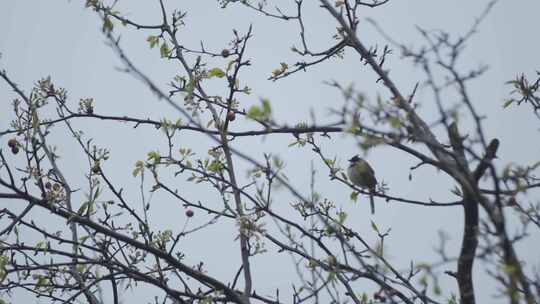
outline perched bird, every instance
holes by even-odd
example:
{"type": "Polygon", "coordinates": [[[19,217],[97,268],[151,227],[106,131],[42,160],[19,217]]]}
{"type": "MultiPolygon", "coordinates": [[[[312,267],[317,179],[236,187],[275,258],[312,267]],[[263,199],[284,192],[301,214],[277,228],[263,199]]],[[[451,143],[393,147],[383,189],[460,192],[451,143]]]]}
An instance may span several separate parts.
{"type": "Polygon", "coordinates": [[[368,163],[368,162],[356,155],[349,160],[350,163],[347,172],[349,178],[351,182],[355,185],[365,189],[369,190],[371,210],[371,213],[374,214],[375,210],[373,194],[376,189],[377,181],[374,170],[372,168],[368,163]]]}

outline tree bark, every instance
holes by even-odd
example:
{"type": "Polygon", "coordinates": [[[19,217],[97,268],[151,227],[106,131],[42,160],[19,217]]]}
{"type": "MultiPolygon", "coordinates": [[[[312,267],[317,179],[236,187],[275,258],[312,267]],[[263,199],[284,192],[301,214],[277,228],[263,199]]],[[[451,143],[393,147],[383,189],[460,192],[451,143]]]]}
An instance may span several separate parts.
{"type": "Polygon", "coordinates": [[[478,243],[478,232],[479,212],[478,203],[465,195],[464,206],[464,212],[465,220],[464,231],[460,255],[458,259],[457,272],[457,278],[461,301],[462,304],[475,304],[475,297],[472,273],[476,250],[478,243]]]}

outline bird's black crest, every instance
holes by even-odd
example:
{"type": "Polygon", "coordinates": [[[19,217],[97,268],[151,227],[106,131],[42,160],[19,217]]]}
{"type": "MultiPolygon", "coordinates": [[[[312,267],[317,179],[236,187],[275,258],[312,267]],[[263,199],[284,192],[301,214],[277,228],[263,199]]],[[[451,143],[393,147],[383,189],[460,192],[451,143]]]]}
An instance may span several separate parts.
{"type": "Polygon", "coordinates": [[[357,156],[359,155],[356,155],[354,156],[350,159],[348,160],[351,162],[355,162],[360,160],[361,159],[357,156]]]}

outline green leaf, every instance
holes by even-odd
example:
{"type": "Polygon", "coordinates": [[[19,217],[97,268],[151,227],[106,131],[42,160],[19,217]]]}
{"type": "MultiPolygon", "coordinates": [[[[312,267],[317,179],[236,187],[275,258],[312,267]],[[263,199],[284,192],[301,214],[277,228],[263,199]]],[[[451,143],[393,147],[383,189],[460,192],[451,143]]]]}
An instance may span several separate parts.
{"type": "Polygon", "coordinates": [[[84,264],[80,264],[76,266],[76,270],[79,274],[83,274],[86,269],[86,266],[84,264]]]}
{"type": "Polygon", "coordinates": [[[207,76],[209,79],[215,77],[222,78],[226,75],[224,71],[219,68],[214,68],[209,71],[207,76]]]}
{"type": "Polygon", "coordinates": [[[191,95],[193,93],[195,85],[191,82],[190,82],[185,85],[184,90],[189,94],[187,95],[191,95]]]}
{"type": "Polygon", "coordinates": [[[514,101],[513,99],[510,99],[504,102],[506,103],[503,104],[503,108],[506,108],[510,106],[514,101]]]}
{"type": "Polygon", "coordinates": [[[86,211],[88,207],[89,202],[85,202],[85,204],[84,202],[78,210],[77,213],[79,216],[82,216],[86,211]]]}
{"type": "Polygon", "coordinates": [[[361,304],[367,304],[369,299],[367,294],[364,291],[363,295],[362,293],[361,304]]]}
{"type": "Polygon", "coordinates": [[[41,241],[37,243],[35,247],[38,249],[45,249],[46,247],[46,243],[43,241],[41,241]]]}
{"type": "Polygon", "coordinates": [[[372,221],[371,222],[371,226],[373,230],[379,234],[380,234],[380,232],[376,224],[372,221]]]}
{"type": "Polygon", "coordinates": [[[334,272],[330,272],[328,275],[328,281],[332,282],[336,280],[336,273],[334,272]]]}
{"type": "Polygon", "coordinates": [[[48,283],[48,279],[46,277],[39,275],[41,276],[39,276],[34,289],[38,289],[47,285],[48,283]]]}
{"type": "Polygon", "coordinates": [[[175,123],[175,127],[177,128],[181,128],[182,126],[182,121],[179,117],[175,123]]]}
{"type": "Polygon", "coordinates": [[[271,113],[271,108],[270,101],[268,99],[264,99],[262,100],[262,104],[263,114],[264,114],[269,116],[271,113]]]}
{"type": "Polygon", "coordinates": [[[247,117],[251,119],[256,120],[260,119],[262,115],[262,111],[258,106],[254,105],[250,107],[247,113],[247,117]]]}
{"type": "Polygon", "coordinates": [[[272,113],[270,101],[268,99],[264,99],[261,101],[263,105],[259,106],[254,105],[250,107],[247,113],[247,117],[254,120],[263,120],[261,121],[269,120],[271,116],[271,111],[272,113]]]}
{"type": "Polygon", "coordinates": [[[354,191],[352,192],[351,192],[350,196],[351,200],[355,202],[357,201],[358,194],[359,193],[354,191]]]}
{"type": "Polygon", "coordinates": [[[159,42],[159,38],[158,36],[154,36],[152,35],[147,38],[147,42],[149,43],[150,48],[154,48],[157,44],[159,42]]]}
{"type": "Polygon", "coordinates": [[[280,68],[278,68],[272,71],[273,78],[274,77],[276,77],[282,74],[288,69],[288,65],[287,64],[282,62],[281,64],[280,62],[280,68]]]}
{"type": "Polygon", "coordinates": [[[9,260],[10,259],[6,256],[2,255],[1,257],[0,255],[0,283],[3,282],[3,281],[7,275],[7,270],[6,265],[8,264],[9,260]]]}
{"type": "Polygon", "coordinates": [[[220,162],[217,160],[213,160],[211,164],[208,166],[208,170],[212,172],[216,173],[220,172],[222,167],[220,162]]]}
{"type": "Polygon", "coordinates": [[[279,168],[277,169],[282,169],[284,165],[284,161],[277,156],[273,156],[272,160],[273,162],[274,167],[279,168]]]}
{"type": "Polygon", "coordinates": [[[437,284],[433,286],[433,293],[438,296],[440,296],[442,292],[440,286],[437,284]]]}
{"type": "Polygon", "coordinates": [[[160,154],[158,152],[154,151],[147,153],[148,159],[148,160],[153,162],[155,164],[159,162],[160,158],[160,154]]]}
{"type": "Polygon", "coordinates": [[[169,49],[166,43],[165,42],[161,45],[160,50],[160,54],[161,58],[167,58],[169,55],[170,50],[169,49]]]}
{"type": "Polygon", "coordinates": [[[298,144],[298,141],[295,141],[289,144],[288,143],[288,147],[292,147],[298,144]]]}
{"type": "Polygon", "coordinates": [[[425,275],[421,277],[418,282],[423,286],[428,286],[428,279],[425,275]]]}
{"type": "Polygon", "coordinates": [[[338,221],[341,225],[342,224],[346,221],[348,214],[345,212],[339,212],[338,215],[338,221]]]}
{"type": "Polygon", "coordinates": [[[92,198],[92,201],[96,201],[101,193],[101,190],[99,186],[97,187],[96,188],[96,189],[92,198]]]}
{"type": "Polygon", "coordinates": [[[110,18],[106,17],[105,17],[103,22],[102,31],[105,32],[109,32],[113,30],[113,26],[114,26],[110,18]]]}
{"type": "Polygon", "coordinates": [[[141,173],[144,168],[144,162],[140,160],[136,162],[135,167],[135,168],[132,173],[133,177],[135,177],[141,173]]]}
{"type": "Polygon", "coordinates": [[[39,118],[38,118],[36,110],[32,111],[32,128],[36,130],[39,125],[39,118]]]}

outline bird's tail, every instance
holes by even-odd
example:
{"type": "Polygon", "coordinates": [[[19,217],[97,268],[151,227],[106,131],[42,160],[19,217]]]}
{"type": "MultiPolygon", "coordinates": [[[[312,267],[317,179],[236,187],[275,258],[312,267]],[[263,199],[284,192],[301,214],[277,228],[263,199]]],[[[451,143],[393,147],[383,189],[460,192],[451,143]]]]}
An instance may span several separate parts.
{"type": "Polygon", "coordinates": [[[370,194],[370,202],[371,210],[371,214],[374,214],[375,212],[374,198],[373,194],[370,194]]]}

